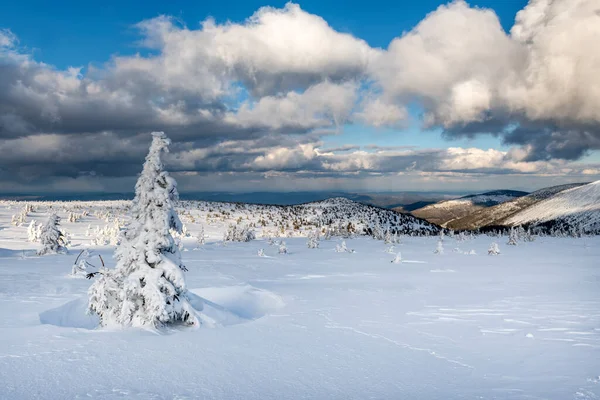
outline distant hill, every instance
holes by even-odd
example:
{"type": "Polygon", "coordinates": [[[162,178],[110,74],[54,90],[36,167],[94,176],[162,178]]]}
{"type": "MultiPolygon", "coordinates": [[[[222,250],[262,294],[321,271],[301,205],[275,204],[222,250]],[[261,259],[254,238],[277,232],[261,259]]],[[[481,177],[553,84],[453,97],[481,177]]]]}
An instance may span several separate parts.
{"type": "Polygon", "coordinates": [[[461,218],[454,219],[447,224],[447,228],[458,230],[472,230],[492,226],[504,226],[508,218],[540,202],[550,198],[561,192],[584,185],[584,183],[577,183],[573,184],[561,185],[542,189],[531,193],[496,205],[478,210],[461,218]]]}
{"type": "Polygon", "coordinates": [[[600,181],[585,184],[564,190],[536,203],[501,221],[503,225],[512,226],[523,225],[546,230],[560,229],[566,231],[591,233],[596,234],[600,233],[600,181]]]}
{"type": "Polygon", "coordinates": [[[463,218],[472,214],[477,211],[519,198],[527,195],[527,192],[508,190],[499,190],[484,193],[469,195],[455,199],[438,202],[412,211],[413,215],[427,220],[433,223],[443,226],[448,226],[452,221],[463,218]]]}

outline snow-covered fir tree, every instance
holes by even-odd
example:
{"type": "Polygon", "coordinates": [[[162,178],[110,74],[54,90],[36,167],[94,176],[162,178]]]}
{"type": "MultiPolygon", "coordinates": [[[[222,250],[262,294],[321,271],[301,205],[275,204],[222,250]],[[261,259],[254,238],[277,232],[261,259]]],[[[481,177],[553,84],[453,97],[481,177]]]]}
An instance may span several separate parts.
{"type": "Polygon", "coordinates": [[[492,242],[488,250],[488,255],[496,255],[500,254],[500,252],[498,244],[496,242],[492,242]]]}
{"type": "Polygon", "coordinates": [[[47,220],[42,226],[40,232],[40,240],[42,247],[37,253],[38,255],[53,254],[63,254],[67,253],[66,243],[65,238],[60,229],[60,218],[55,214],[51,214],[47,220]]]}
{"type": "Polygon", "coordinates": [[[188,301],[184,274],[185,268],[181,261],[180,253],[169,230],[181,232],[182,225],[174,208],[174,204],[178,198],[176,183],[163,168],[161,154],[168,151],[169,140],[163,132],[152,134],[153,140],[142,171],[135,188],[135,196],[131,208],[131,221],[126,228],[122,240],[115,252],[117,263],[115,269],[104,269],[99,273],[100,277],[89,289],[89,312],[98,315],[102,326],[113,325],[140,327],[160,327],[168,325],[199,325],[197,313],[188,301]]]}
{"type": "Polygon", "coordinates": [[[511,227],[509,235],[509,239],[507,243],[509,245],[515,245],[515,247],[518,243],[518,239],[517,232],[513,227],[511,227]]]}

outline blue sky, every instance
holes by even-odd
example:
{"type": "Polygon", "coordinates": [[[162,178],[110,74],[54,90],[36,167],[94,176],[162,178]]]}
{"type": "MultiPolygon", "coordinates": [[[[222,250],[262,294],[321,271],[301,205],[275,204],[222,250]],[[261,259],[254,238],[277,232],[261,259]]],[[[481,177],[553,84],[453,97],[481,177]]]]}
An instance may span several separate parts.
{"type": "Polygon", "coordinates": [[[39,190],[68,191],[128,190],[134,180],[152,130],[164,130],[173,137],[173,151],[168,161],[178,179],[193,188],[272,190],[364,189],[375,190],[469,190],[502,188],[533,189],[552,184],[600,178],[600,113],[595,88],[600,59],[588,50],[600,26],[584,0],[557,0],[549,4],[540,0],[408,1],[304,1],[294,4],[250,0],[227,2],[185,1],[74,2],[21,1],[4,4],[0,18],[0,124],[0,184],[9,191],[39,190]],[[214,25],[200,26],[207,18],[214,18],[214,25]],[[322,152],[346,146],[345,151],[322,152]]]}
{"type": "MultiPolygon", "coordinates": [[[[89,63],[104,63],[114,54],[128,55],[141,50],[134,45],[139,36],[132,26],[141,21],[161,15],[175,16],[190,27],[194,27],[209,16],[220,22],[230,21],[241,22],[262,6],[283,7],[287,1],[237,0],[224,2],[192,1],[120,1],[108,0],[97,2],[65,0],[56,2],[42,0],[6,1],[0,14],[0,26],[10,28],[20,39],[22,45],[35,51],[38,60],[63,68],[70,66],[85,66],[89,63]]],[[[322,17],[337,31],[350,33],[365,40],[373,47],[386,47],[392,39],[411,29],[427,14],[435,10],[442,3],[438,0],[405,1],[381,0],[365,1],[328,1],[311,0],[299,2],[304,10],[322,17]]],[[[525,0],[478,0],[468,2],[473,6],[494,9],[506,31],[513,25],[516,13],[527,4],[525,0]]]]}

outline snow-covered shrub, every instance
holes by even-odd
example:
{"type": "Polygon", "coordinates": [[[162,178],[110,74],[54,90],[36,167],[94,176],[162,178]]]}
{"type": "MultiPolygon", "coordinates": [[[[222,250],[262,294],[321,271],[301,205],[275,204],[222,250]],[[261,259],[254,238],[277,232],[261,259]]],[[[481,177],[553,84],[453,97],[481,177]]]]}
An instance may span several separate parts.
{"type": "Polygon", "coordinates": [[[259,257],[263,257],[265,256],[264,249],[260,248],[262,249],[259,249],[257,254],[258,254],[259,257]]]}
{"type": "Polygon", "coordinates": [[[37,253],[38,255],[53,254],[63,254],[67,253],[65,238],[63,234],[59,228],[60,224],[60,218],[55,214],[51,214],[45,224],[41,227],[40,234],[41,249],[37,253]]]}
{"type": "Polygon", "coordinates": [[[402,263],[401,253],[399,252],[398,252],[395,257],[391,262],[397,264],[402,263]]]}
{"type": "Polygon", "coordinates": [[[492,242],[488,250],[488,255],[496,255],[500,254],[500,252],[498,244],[496,242],[492,242]]]}
{"type": "Polygon", "coordinates": [[[176,183],[163,168],[161,153],[168,151],[169,139],[162,133],[152,133],[153,140],[142,171],[135,188],[135,196],[131,208],[131,221],[126,228],[122,241],[116,249],[115,255],[117,262],[115,269],[103,269],[97,274],[101,277],[89,288],[89,298],[88,311],[99,316],[101,325],[144,326],[159,327],[172,324],[199,325],[197,313],[188,301],[184,272],[185,268],[181,261],[181,255],[170,232],[171,229],[181,233],[182,225],[173,206],[178,198],[176,183]]]}
{"type": "Polygon", "coordinates": [[[396,253],[395,252],[395,247],[394,245],[390,245],[387,249],[386,252],[392,254],[396,253]]]}
{"type": "Polygon", "coordinates": [[[288,254],[288,252],[285,241],[281,241],[281,242],[279,246],[279,254],[288,254]]]}
{"type": "MultiPolygon", "coordinates": [[[[99,267],[91,263],[90,260],[96,256],[91,250],[85,249],[80,252],[75,261],[72,267],[71,276],[87,276],[89,273],[98,271],[99,267]]],[[[97,254],[98,260],[102,267],[104,267],[104,262],[101,256],[97,254]]]]}

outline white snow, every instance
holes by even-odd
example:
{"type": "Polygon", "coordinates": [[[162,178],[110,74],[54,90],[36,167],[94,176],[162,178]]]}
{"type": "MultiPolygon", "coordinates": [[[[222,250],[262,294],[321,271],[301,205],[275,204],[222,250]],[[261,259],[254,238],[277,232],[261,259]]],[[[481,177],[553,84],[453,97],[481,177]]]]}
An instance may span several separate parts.
{"type": "Polygon", "coordinates": [[[492,240],[505,244],[507,239],[480,236],[463,242],[445,236],[443,246],[462,250],[433,254],[439,237],[404,237],[394,250],[402,253],[402,264],[390,263],[389,244],[364,237],[344,239],[353,253],[334,251],[341,239],[321,240],[319,248],[307,249],[305,235],[315,227],[304,227],[284,240],[290,254],[278,254],[278,244],[270,245],[258,226],[256,241],[221,243],[226,227],[241,216],[244,222],[259,220],[264,208],[253,209],[230,204],[190,203],[179,213],[192,236],[183,238],[182,260],[190,271],[185,273],[192,306],[202,305],[203,327],[167,331],[96,329],[97,321],[86,315],[88,280],[69,276],[74,261],[81,249],[90,247],[113,268],[113,246],[93,246],[85,233],[88,226],[111,224],[103,219],[109,210],[113,218],[125,219],[127,202],[69,203],[33,203],[34,210],[21,227],[10,226],[10,218],[24,205],[5,201],[0,205],[0,316],[0,399],[243,399],[531,399],[600,399],[600,299],[600,237],[568,238],[539,237],[536,241],[501,247],[501,255],[491,257],[486,254],[492,240]],[[70,255],[35,256],[39,244],[26,241],[29,220],[44,221],[50,208],[64,219],[61,226],[71,234],[70,255]],[[91,213],[72,224],[66,217],[74,206],[91,213]],[[204,225],[207,243],[200,246],[194,234],[204,225]],[[219,209],[231,211],[231,215],[213,217],[219,209]],[[266,257],[257,257],[258,250],[263,248],[266,257]]]}

